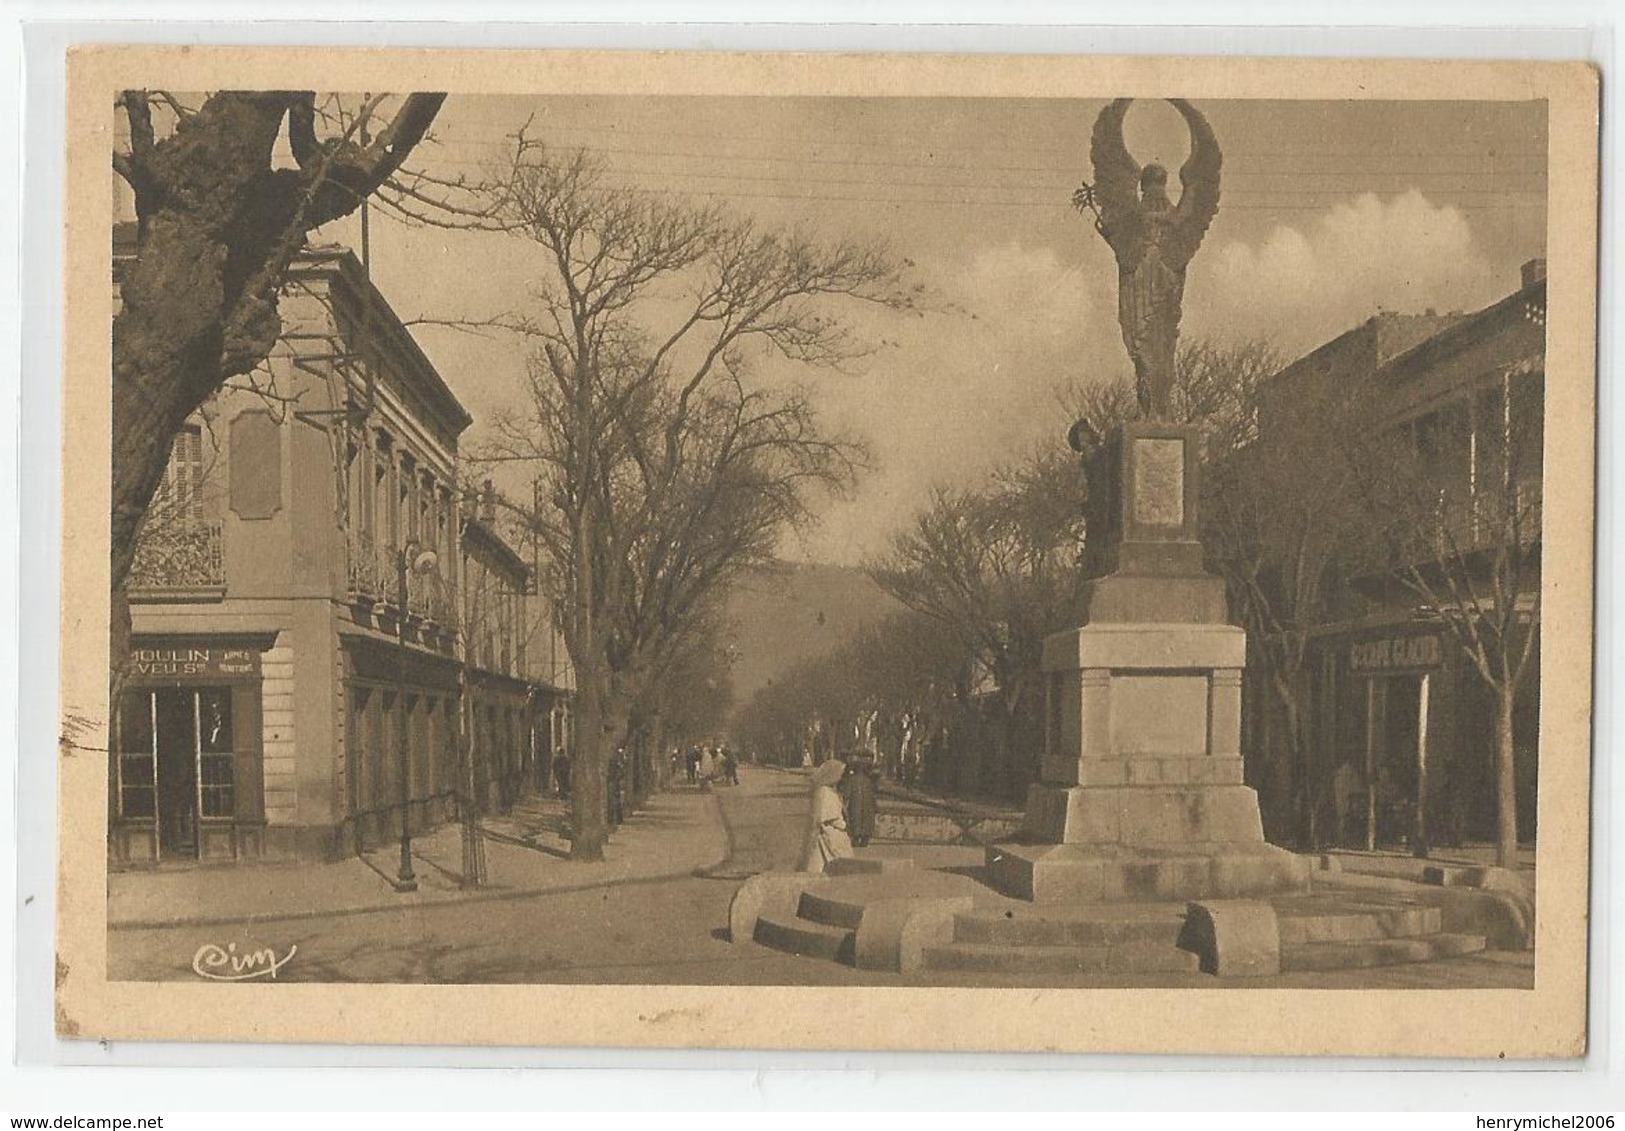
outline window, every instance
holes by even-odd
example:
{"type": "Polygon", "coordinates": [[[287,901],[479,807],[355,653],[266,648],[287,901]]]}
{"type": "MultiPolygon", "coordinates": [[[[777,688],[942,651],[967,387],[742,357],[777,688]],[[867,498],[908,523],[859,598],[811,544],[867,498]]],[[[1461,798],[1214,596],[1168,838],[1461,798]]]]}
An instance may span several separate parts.
{"type": "Polygon", "coordinates": [[[1542,476],[1544,396],[1543,373],[1523,373],[1514,377],[1511,383],[1510,414],[1514,478],[1521,482],[1538,481],[1542,476]]]}
{"type": "Polygon", "coordinates": [[[118,815],[125,818],[153,818],[156,814],[156,753],[153,697],[149,691],[124,694],[120,714],[120,737],[121,753],[118,760],[118,815]]]}
{"type": "Polygon", "coordinates": [[[1468,404],[1452,405],[1419,418],[1415,423],[1417,452],[1425,472],[1442,486],[1463,487],[1469,482],[1471,457],[1471,433],[1468,404]]]}
{"type": "Polygon", "coordinates": [[[1502,387],[1496,384],[1479,392],[1474,403],[1474,490],[1477,495],[1494,494],[1500,490],[1505,468],[1507,421],[1502,387]]]}
{"type": "Polygon", "coordinates": [[[118,816],[128,819],[161,819],[170,835],[166,848],[197,847],[190,833],[193,812],[205,818],[231,819],[235,814],[235,759],[231,687],[221,686],[194,688],[175,687],[127,692],[121,702],[118,769],[118,816]]]}
{"type": "Polygon", "coordinates": [[[233,751],[231,697],[230,688],[203,688],[196,691],[197,763],[199,786],[199,809],[203,817],[231,817],[234,813],[233,780],[233,751]]]}
{"type": "Polygon", "coordinates": [[[396,480],[398,515],[396,535],[388,549],[398,549],[417,536],[417,510],[415,500],[415,489],[414,462],[409,455],[402,453],[396,469],[396,480]]]}
{"type": "Polygon", "coordinates": [[[393,539],[393,510],[390,504],[389,467],[386,455],[377,455],[373,470],[372,496],[368,526],[368,532],[379,551],[393,539]]]}
{"type": "Polygon", "coordinates": [[[200,494],[202,471],[201,426],[185,425],[175,437],[165,474],[149,510],[152,516],[161,521],[195,524],[202,520],[200,494]]]}

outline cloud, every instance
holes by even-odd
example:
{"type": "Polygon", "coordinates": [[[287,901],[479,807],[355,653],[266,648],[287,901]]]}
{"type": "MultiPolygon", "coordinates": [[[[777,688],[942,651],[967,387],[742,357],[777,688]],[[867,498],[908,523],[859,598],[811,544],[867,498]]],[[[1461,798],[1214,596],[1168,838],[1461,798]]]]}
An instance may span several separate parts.
{"type": "Polygon", "coordinates": [[[1056,389],[1076,374],[1108,365],[1127,372],[1115,323],[1115,280],[1064,262],[1054,249],[1003,242],[941,265],[927,281],[936,310],[920,318],[861,327],[889,343],[860,382],[819,379],[817,393],[827,421],[870,438],[881,461],[851,499],[828,506],[821,528],[807,539],[806,554],[850,563],[884,548],[888,537],[927,501],[932,486],[972,483],[997,464],[1026,453],[1037,439],[1066,430],[1056,389]]]}
{"type": "Polygon", "coordinates": [[[1231,241],[1203,250],[1193,263],[1187,291],[1186,332],[1269,338],[1288,356],[1309,350],[1383,310],[1418,312],[1430,307],[1442,310],[1474,309],[1509,291],[1516,281],[1498,277],[1459,209],[1432,204],[1420,191],[1414,189],[1387,199],[1369,193],[1333,206],[1302,227],[1278,225],[1256,243],[1231,241]]]}
{"type": "MultiPolygon", "coordinates": [[[[1055,390],[1069,380],[1129,381],[1130,371],[1117,322],[1115,265],[1103,241],[1089,241],[1079,266],[1064,261],[1053,248],[1002,242],[945,265],[930,282],[951,311],[883,330],[893,347],[874,362],[868,379],[850,384],[821,383],[819,395],[831,420],[871,437],[882,463],[850,501],[833,503],[803,549],[809,556],[851,562],[877,551],[926,499],[932,485],[974,482],[999,461],[1023,455],[1037,440],[1065,429],[1055,390]]],[[[1497,299],[1515,284],[1493,268],[1463,213],[1412,190],[1396,196],[1367,194],[1333,205],[1301,225],[1278,224],[1254,241],[1233,239],[1205,246],[1192,264],[1186,295],[1183,335],[1268,339],[1287,357],[1300,355],[1380,311],[1473,310],[1497,299]]]]}

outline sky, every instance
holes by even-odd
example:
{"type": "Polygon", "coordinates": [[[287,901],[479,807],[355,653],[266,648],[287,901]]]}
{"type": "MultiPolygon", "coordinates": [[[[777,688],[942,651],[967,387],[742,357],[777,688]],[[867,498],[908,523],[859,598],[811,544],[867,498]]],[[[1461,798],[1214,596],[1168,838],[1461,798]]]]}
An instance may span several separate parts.
{"type": "MultiPolygon", "coordinates": [[[[452,96],[413,164],[440,175],[477,174],[521,125],[553,147],[592,149],[607,168],[606,181],[633,191],[715,203],[763,222],[828,237],[883,240],[933,300],[924,316],[833,306],[874,349],[855,372],[766,370],[807,385],[827,425],[865,438],[877,459],[850,497],[815,500],[819,523],[786,541],[785,557],[857,566],[881,551],[939,485],[967,484],[1067,431],[1058,391],[1070,381],[1129,381],[1132,373],[1116,320],[1116,261],[1089,221],[1069,207],[1070,194],[1089,174],[1088,141],[1100,100],[452,96]]],[[[1477,310],[1517,288],[1520,263],[1545,254],[1546,111],[1543,102],[1202,101],[1225,156],[1220,210],[1189,270],[1181,335],[1229,341],[1265,338],[1287,359],[1301,354],[1380,311],[1477,310]]],[[[483,318],[520,308],[543,270],[536,246],[519,237],[407,227],[373,208],[370,243],[373,280],[403,318],[483,318]]],[[[475,449],[493,412],[519,403],[524,355],[517,343],[424,325],[414,333],[476,420],[463,445],[475,449]]],[[[1189,151],[1183,122],[1168,104],[1142,100],[1127,115],[1126,140],[1135,159],[1177,168],[1189,151]]],[[[359,243],[353,217],[317,237],[359,243]]]]}

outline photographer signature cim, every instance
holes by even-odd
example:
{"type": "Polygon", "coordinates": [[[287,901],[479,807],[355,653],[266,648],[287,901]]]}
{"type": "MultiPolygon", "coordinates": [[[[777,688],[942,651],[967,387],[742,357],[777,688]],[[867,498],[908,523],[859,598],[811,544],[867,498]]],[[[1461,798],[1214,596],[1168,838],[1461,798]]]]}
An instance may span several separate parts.
{"type": "Polygon", "coordinates": [[[278,972],[290,962],[297,952],[297,945],[291,945],[287,953],[278,959],[274,949],[268,947],[250,951],[239,952],[235,942],[222,947],[213,943],[207,943],[197,949],[192,961],[192,968],[197,975],[206,979],[218,981],[243,981],[259,978],[276,979],[278,972]]]}

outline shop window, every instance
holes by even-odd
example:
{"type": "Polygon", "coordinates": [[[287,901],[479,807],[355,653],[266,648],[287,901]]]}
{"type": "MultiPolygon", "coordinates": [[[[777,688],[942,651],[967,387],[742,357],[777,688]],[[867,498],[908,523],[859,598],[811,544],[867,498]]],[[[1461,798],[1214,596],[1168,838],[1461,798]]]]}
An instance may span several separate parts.
{"type": "Polygon", "coordinates": [[[123,698],[120,715],[120,742],[122,750],[118,762],[118,812],[121,817],[152,819],[156,814],[156,755],[152,697],[149,692],[126,693],[123,698]]]}
{"type": "Polygon", "coordinates": [[[118,783],[118,816],[122,819],[153,820],[158,827],[161,851],[194,856],[198,850],[198,818],[232,819],[235,815],[235,750],[230,687],[168,688],[126,692],[120,707],[120,745],[118,783]]]}
{"type": "Polygon", "coordinates": [[[203,817],[230,817],[234,814],[233,775],[233,751],[230,690],[226,688],[204,688],[197,691],[199,807],[203,817]]]}

